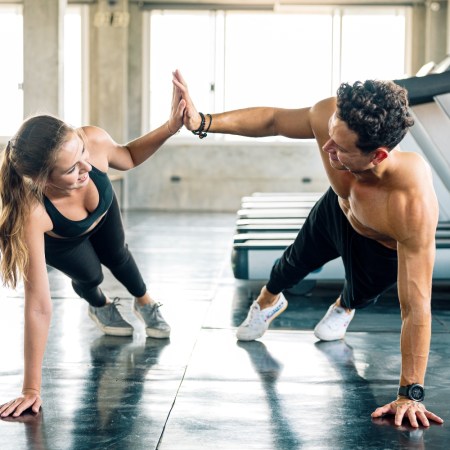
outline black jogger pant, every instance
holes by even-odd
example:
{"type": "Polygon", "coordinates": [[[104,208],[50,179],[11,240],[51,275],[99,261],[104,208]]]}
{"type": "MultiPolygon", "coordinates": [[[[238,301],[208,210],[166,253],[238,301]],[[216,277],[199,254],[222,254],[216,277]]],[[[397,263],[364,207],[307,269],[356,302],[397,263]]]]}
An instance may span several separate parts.
{"type": "Polygon", "coordinates": [[[356,232],[351,226],[339,205],[337,194],[330,188],[312,209],[293,244],[288,247],[272,269],[269,281],[266,286],[270,293],[276,294],[287,288],[294,286],[310,273],[318,269],[329,261],[341,256],[345,267],[345,279],[344,286],[341,296],[342,306],[353,309],[362,308],[377,301],[380,295],[394,285],[397,280],[397,251],[387,248],[376,241],[365,237],[356,232]]]}

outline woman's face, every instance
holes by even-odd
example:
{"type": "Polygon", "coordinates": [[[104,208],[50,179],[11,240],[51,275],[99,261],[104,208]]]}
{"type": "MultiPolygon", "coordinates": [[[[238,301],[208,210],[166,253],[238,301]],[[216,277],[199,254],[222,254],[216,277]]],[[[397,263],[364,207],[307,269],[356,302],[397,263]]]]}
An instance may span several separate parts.
{"type": "Polygon", "coordinates": [[[55,164],[51,172],[47,182],[47,186],[65,191],[69,191],[81,188],[89,183],[89,173],[93,167],[88,163],[89,153],[82,139],[76,133],[72,133],[69,138],[64,144],[58,152],[55,164]]]}

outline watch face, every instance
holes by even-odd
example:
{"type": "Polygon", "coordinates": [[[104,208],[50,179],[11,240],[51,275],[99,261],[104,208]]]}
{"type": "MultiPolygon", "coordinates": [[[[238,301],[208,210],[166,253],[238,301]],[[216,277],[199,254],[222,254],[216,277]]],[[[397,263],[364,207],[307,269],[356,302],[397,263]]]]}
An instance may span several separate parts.
{"type": "Polygon", "coordinates": [[[410,387],[409,394],[410,398],[414,400],[419,401],[423,400],[424,396],[424,389],[421,385],[415,384],[410,387]]]}

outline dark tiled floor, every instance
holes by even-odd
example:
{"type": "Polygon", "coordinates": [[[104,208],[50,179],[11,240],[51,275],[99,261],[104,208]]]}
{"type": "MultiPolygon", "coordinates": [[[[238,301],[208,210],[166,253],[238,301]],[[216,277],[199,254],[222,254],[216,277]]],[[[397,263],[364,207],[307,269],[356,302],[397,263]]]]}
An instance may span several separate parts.
{"type": "MultiPolygon", "coordinates": [[[[449,449],[450,385],[448,376],[450,363],[450,286],[436,286],[433,293],[434,320],[432,345],[427,376],[427,406],[448,421],[443,425],[415,430],[408,426],[394,427],[391,418],[371,420],[369,413],[395,396],[400,365],[399,342],[400,318],[395,292],[388,293],[377,305],[357,313],[344,342],[318,343],[311,331],[339,291],[339,286],[320,284],[308,296],[288,295],[289,309],[274,322],[269,332],[258,342],[238,343],[234,336],[234,328],[244,319],[253,294],[259,290],[261,283],[234,281],[230,267],[230,252],[234,227],[234,214],[186,214],[133,212],[124,215],[129,244],[154,296],[164,303],[163,312],[173,329],[170,340],[146,339],[140,323],[130,312],[131,298],[107,272],[104,288],[112,296],[121,296],[124,313],[137,330],[132,338],[104,337],[87,317],[87,305],[75,296],[67,279],[55,271],[50,272],[54,314],[43,370],[43,411],[38,415],[0,421],[0,449],[82,449],[241,450],[322,449],[327,450],[380,449],[449,449]]],[[[21,289],[14,293],[3,289],[1,300],[0,331],[2,338],[0,376],[0,403],[20,392],[23,368],[22,353],[23,300],[21,289]]]]}

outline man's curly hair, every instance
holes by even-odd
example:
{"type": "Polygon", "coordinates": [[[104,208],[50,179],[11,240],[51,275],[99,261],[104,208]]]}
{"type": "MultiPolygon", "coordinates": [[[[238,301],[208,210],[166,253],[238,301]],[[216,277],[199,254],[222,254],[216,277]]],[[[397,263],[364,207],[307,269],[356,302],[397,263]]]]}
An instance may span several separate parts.
{"type": "Polygon", "coordinates": [[[384,146],[391,150],[401,141],[414,122],[408,109],[407,90],[391,81],[380,81],[368,80],[364,82],[358,81],[351,85],[343,82],[337,90],[337,117],[345,122],[349,128],[357,134],[358,138],[356,145],[363,153],[369,153],[379,147],[384,146]]]}

